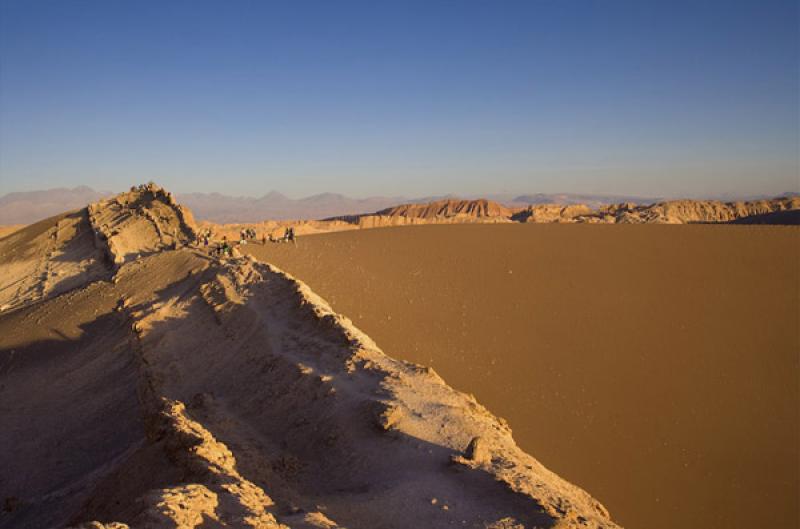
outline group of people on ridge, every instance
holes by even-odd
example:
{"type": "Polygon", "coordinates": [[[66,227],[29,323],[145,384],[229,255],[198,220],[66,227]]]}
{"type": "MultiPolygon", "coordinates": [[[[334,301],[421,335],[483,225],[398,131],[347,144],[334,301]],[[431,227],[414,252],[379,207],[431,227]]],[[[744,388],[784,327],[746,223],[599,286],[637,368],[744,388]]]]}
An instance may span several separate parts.
{"type": "Polygon", "coordinates": [[[245,244],[247,240],[256,238],[256,230],[252,228],[242,228],[240,231],[240,244],[245,244]]]}
{"type": "MultiPolygon", "coordinates": [[[[264,233],[261,239],[262,245],[268,242],[287,242],[296,243],[296,235],[293,227],[286,227],[282,236],[278,238],[274,237],[271,233],[264,233]]],[[[223,236],[221,241],[210,252],[212,255],[233,257],[234,253],[234,245],[228,241],[227,236],[223,236]]],[[[248,240],[257,240],[257,235],[256,230],[252,228],[242,228],[240,231],[240,238],[238,242],[238,246],[246,245],[248,240]]],[[[205,249],[209,248],[213,235],[211,229],[204,229],[198,233],[198,245],[202,244],[205,249]]]]}

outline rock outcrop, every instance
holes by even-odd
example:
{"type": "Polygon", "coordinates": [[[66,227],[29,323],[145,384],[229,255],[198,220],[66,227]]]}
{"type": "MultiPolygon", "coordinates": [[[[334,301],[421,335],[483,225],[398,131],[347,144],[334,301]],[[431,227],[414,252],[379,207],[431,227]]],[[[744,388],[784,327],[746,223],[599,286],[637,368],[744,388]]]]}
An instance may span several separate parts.
{"type": "Polygon", "coordinates": [[[171,194],[153,183],[132,188],[130,191],[88,206],[89,219],[98,236],[98,246],[105,246],[114,264],[118,266],[145,254],[157,252],[167,248],[176,248],[197,240],[197,231],[193,217],[190,211],[176,203],[171,194]]]}
{"type": "Polygon", "coordinates": [[[515,213],[511,218],[515,221],[520,222],[543,223],[554,223],[575,222],[577,218],[587,217],[593,215],[593,210],[585,205],[570,205],[564,206],[556,204],[539,205],[531,206],[515,213]]]}
{"type": "Polygon", "coordinates": [[[483,218],[510,217],[513,211],[496,202],[484,199],[468,200],[457,200],[449,199],[420,204],[406,204],[389,208],[376,212],[376,216],[393,217],[420,218],[428,220],[442,218],[462,217],[479,219],[483,218]]]}
{"type": "Polygon", "coordinates": [[[648,206],[640,206],[633,204],[619,204],[606,207],[599,210],[596,216],[610,217],[617,223],[685,224],[692,223],[727,223],[749,217],[784,211],[800,210],[800,197],[787,197],[777,199],[742,202],[699,201],[693,200],[681,200],[661,202],[648,206]]]}
{"type": "Polygon", "coordinates": [[[102,278],[108,278],[116,267],[147,254],[185,245],[196,239],[196,231],[191,212],[174,201],[171,194],[153,184],[147,184],[73,212],[62,214],[21,229],[0,240],[0,263],[4,273],[0,275],[0,312],[43,300],[102,278]]]}

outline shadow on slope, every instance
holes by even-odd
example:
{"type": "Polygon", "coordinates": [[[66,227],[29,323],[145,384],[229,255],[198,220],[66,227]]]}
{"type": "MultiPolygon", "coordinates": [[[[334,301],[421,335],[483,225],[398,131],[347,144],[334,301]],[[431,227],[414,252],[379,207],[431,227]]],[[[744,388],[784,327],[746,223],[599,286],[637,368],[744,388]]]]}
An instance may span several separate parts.
{"type": "Polygon", "coordinates": [[[87,210],[83,209],[51,218],[21,230],[0,241],[0,262],[4,272],[0,278],[0,310],[12,309],[38,302],[87,284],[95,280],[109,277],[110,271],[108,255],[95,245],[95,235],[88,218],[87,210]]]}
{"type": "Polygon", "coordinates": [[[94,310],[76,309],[59,298],[43,304],[23,309],[0,319],[0,431],[0,488],[3,492],[4,509],[0,514],[0,528],[57,527],[65,525],[92,489],[93,481],[108,471],[143,439],[136,393],[136,366],[128,347],[128,332],[119,315],[101,310],[101,316],[94,316],[94,310]],[[26,336],[35,325],[37,336],[26,336]]]}
{"type": "Polygon", "coordinates": [[[787,210],[785,211],[778,211],[770,213],[748,216],[728,222],[731,224],[741,224],[786,225],[800,225],[800,210],[787,210]]]}

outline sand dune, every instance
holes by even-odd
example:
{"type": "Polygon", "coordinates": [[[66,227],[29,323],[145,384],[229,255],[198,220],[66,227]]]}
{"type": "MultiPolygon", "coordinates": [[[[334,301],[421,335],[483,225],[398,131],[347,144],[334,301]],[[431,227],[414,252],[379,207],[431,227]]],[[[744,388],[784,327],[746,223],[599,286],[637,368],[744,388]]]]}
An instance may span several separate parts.
{"type": "MultiPolygon", "coordinates": [[[[55,253],[77,241],[79,262],[70,268],[71,288],[58,291],[42,287],[43,295],[30,295],[24,289],[8,299],[9,308],[0,318],[0,485],[4,496],[0,527],[61,527],[98,521],[109,527],[138,527],[379,528],[456,527],[491,528],[546,527],[616,527],[601,504],[582,490],[558,477],[516,446],[508,426],[466,394],[453,390],[430,368],[386,356],[375,343],[298,280],[274,267],[247,257],[219,260],[187,244],[195,230],[191,216],[158,187],[142,187],[81,211],[26,228],[4,243],[0,265],[48,269],[55,253]],[[58,239],[66,218],[73,227],[70,238],[58,239]],[[104,254],[84,264],[89,246],[104,254]]],[[[15,277],[3,273],[0,284],[5,289],[15,277]]]]}
{"type": "Polygon", "coordinates": [[[275,244],[247,246],[247,251],[298,276],[378,341],[391,356],[432,366],[457,388],[472,393],[493,412],[508,419],[519,445],[562,475],[592,491],[624,526],[656,528],[798,527],[798,462],[800,401],[797,376],[800,345],[800,229],[794,227],[617,225],[613,226],[504,224],[404,227],[301,237],[296,246],[275,244]]]}

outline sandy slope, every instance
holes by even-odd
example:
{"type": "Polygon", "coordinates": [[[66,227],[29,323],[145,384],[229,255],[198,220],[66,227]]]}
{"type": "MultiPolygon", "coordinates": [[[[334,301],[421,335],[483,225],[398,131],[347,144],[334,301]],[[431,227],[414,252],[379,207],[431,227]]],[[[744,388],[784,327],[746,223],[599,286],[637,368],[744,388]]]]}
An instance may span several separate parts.
{"type": "MultiPolygon", "coordinates": [[[[86,282],[58,295],[10,299],[15,308],[0,317],[0,473],[3,504],[0,527],[60,527],[97,520],[141,527],[303,527],[400,528],[433,527],[614,527],[603,507],[586,493],[553,474],[517,447],[507,426],[469,396],[450,389],[432,370],[388,357],[373,342],[304,285],[276,268],[247,258],[219,261],[183,244],[194,233],[192,219],[159,188],[129,193],[88,209],[78,219],[90,222],[92,238],[114,266],[103,281],[78,273],[86,282]]],[[[33,252],[41,237],[64,219],[54,219],[44,226],[27,228],[19,244],[33,252]]],[[[6,249],[4,267],[18,257],[17,245],[6,249]]]]}
{"type": "Polygon", "coordinates": [[[73,513],[78,511],[98,481],[145,441],[136,391],[138,365],[129,348],[129,327],[123,317],[113,311],[118,299],[112,283],[96,282],[87,288],[71,292],[0,317],[0,479],[0,500],[4,502],[0,518],[0,527],[64,527],[73,513]]]}
{"type": "Polygon", "coordinates": [[[89,222],[86,210],[79,210],[42,221],[12,234],[0,240],[0,263],[2,267],[0,278],[0,311],[7,310],[35,301],[48,298],[90,281],[106,276],[108,271],[103,252],[95,247],[93,230],[89,222]]]}
{"type": "Polygon", "coordinates": [[[114,267],[155,252],[184,245],[196,238],[191,213],[176,204],[169,193],[154,186],[150,190],[124,193],[91,205],[86,208],[47,219],[15,232],[0,240],[0,262],[3,272],[0,278],[0,312],[9,310],[51,297],[99,279],[109,277],[114,267]]]}
{"type": "Polygon", "coordinates": [[[518,443],[560,474],[589,489],[625,526],[656,528],[797,527],[799,511],[800,391],[797,378],[800,346],[800,229],[792,227],[730,226],[615,226],[506,224],[408,227],[300,237],[297,245],[248,246],[248,250],[300,277],[374,338],[392,356],[433,366],[451,385],[472,393],[492,411],[508,419],[518,443]]]}

